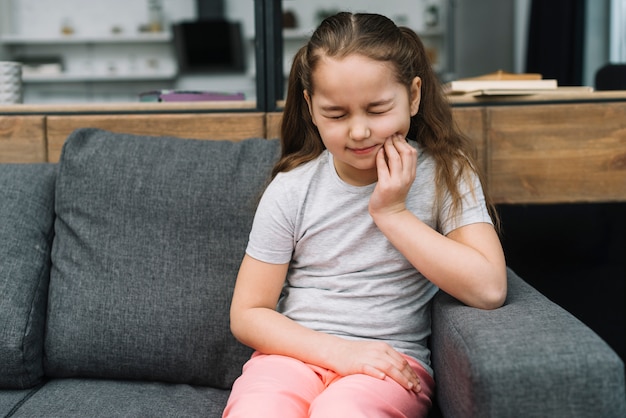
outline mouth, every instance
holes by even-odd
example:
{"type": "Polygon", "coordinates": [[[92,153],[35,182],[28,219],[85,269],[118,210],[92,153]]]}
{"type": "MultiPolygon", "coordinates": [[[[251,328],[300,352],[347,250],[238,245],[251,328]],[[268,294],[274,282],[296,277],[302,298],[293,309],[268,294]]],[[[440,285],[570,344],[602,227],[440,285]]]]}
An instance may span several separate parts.
{"type": "Polygon", "coordinates": [[[377,150],[379,146],[377,145],[372,145],[372,146],[360,148],[348,148],[351,152],[357,155],[367,155],[377,150]]]}

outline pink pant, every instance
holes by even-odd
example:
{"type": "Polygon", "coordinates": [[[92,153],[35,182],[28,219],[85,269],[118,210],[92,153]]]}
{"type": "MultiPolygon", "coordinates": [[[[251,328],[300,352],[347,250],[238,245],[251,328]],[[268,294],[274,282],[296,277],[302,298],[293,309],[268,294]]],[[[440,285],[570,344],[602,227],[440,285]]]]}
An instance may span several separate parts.
{"type": "Polygon", "coordinates": [[[261,354],[257,352],[244,366],[242,375],[235,382],[223,417],[261,418],[332,417],[426,417],[430,407],[435,384],[432,378],[417,361],[407,356],[409,363],[418,374],[422,389],[420,393],[407,390],[388,377],[382,380],[362,374],[345,376],[341,376],[332,371],[308,364],[289,357],[261,354]]]}

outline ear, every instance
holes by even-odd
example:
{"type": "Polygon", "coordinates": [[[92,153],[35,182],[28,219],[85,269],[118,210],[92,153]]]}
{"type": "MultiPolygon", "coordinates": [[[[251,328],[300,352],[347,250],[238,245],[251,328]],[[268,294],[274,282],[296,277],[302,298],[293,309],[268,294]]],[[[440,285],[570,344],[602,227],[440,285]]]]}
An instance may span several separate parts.
{"type": "Polygon", "coordinates": [[[316,124],[312,109],[312,100],[307,90],[303,90],[303,95],[308,107],[309,113],[311,117],[311,119],[314,125],[316,125],[316,124]]]}
{"type": "Polygon", "coordinates": [[[412,80],[409,91],[410,95],[410,108],[411,116],[415,116],[418,112],[421,99],[421,89],[422,81],[420,77],[417,76],[412,80]]]}

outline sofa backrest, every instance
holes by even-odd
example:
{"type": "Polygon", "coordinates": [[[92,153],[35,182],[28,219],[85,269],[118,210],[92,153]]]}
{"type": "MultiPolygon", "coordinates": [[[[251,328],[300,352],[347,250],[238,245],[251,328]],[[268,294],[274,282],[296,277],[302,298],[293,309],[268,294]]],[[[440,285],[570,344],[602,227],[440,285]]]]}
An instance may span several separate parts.
{"type": "Polygon", "coordinates": [[[50,267],[50,249],[53,238],[55,165],[49,164],[0,164],[0,389],[24,389],[39,383],[43,375],[43,340],[48,282],[50,267]]]}
{"type": "Polygon", "coordinates": [[[56,185],[55,208],[56,214],[45,343],[45,374],[52,377],[87,377],[154,380],[229,388],[252,351],[233,339],[229,329],[229,306],[235,279],[245,248],[257,201],[279,151],[279,142],[252,138],[239,142],[136,136],[83,128],[70,135],[63,148],[56,185]]]}

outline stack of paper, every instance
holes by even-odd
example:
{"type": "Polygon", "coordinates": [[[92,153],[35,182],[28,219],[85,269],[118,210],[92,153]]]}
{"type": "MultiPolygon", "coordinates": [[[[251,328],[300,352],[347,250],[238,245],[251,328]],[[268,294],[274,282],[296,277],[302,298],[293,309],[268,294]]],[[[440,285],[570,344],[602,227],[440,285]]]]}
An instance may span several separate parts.
{"type": "Polygon", "coordinates": [[[495,95],[524,94],[530,94],[558,89],[557,79],[542,79],[540,74],[513,74],[500,71],[495,73],[473,78],[461,79],[449,82],[445,86],[446,93],[451,94],[495,95]]]}

